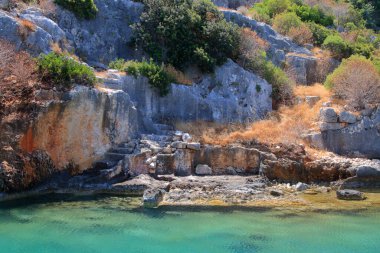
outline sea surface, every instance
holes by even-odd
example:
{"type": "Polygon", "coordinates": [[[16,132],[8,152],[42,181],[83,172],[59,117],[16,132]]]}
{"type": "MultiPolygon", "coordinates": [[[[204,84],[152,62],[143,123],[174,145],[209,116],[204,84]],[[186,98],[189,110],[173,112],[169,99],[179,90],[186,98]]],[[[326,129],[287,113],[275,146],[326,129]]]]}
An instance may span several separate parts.
{"type": "Polygon", "coordinates": [[[36,199],[27,199],[0,204],[0,253],[37,253],[41,252],[52,253],[114,253],[118,252],[131,253],[249,253],[257,252],[284,253],[380,253],[380,210],[374,209],[358,211],[307,211],[262,209],[238,210],[222,208],[186,208],[156,209],[150,210],[138,207],[138,199],[117,197],[76,197],[72,196],[58,197],[47,196],[36,199]]]}

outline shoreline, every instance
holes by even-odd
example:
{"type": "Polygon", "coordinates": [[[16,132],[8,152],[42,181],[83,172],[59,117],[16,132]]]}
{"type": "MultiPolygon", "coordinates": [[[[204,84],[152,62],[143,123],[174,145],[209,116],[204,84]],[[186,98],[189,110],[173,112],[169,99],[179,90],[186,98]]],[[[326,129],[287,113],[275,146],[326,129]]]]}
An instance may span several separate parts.
{"type": "Polygon", "coordinates": [[[366,199],[358,201],[337,199],[336,194],[337,187],[328,187],[320,185],[310,185],[307,190],[297,191],[294,185],[273,183],[264,180],[259,176],[234,176],[188,177],[172,178],[172,182],[155,180],[145,174],[124,182],[124,184],[104,185],[86,189],[82,188],[53,188],[48,184],[26,192],[0,195],[0,205],[5,206],[9,203],[30,200],[40,201],[52,197],[58,201],[65,201],[66,196],[71,196],[75,198],[83,198],[91,200],[100,198],[134,199],[132,207],[146,209],[157,208],[163,210],[185,210],[189,208],[201,209],[247,210],[278,210],[301,211],[347,211],[380,210],[380,189],[358,189],[364,192],[366,199]]]}

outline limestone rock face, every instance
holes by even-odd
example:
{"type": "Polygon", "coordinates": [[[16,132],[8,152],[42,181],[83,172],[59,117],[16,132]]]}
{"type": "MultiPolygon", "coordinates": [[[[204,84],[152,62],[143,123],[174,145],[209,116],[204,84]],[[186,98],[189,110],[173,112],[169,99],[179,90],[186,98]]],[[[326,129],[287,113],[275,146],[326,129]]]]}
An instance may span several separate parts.
{"type": "Polygon", "coordinates": [[[32,9],[28,9],[19,16],[23,19],[31,21],[33,23],[45,31],[52,36],[53,41],[61,44],[61,46],[64,46],[66,37],[65,33],[55,22],[48,18],[43,15],[39,10],[32,9]]]}
{"type": "MultiPolygon", "coordinates": [[[[320,133],[315,133],[305,138],[310,142],[310,144],[318,148],[326,149],[335,153],[344,155],[349,154],[349,155],[362,156],[369,158],[380,158],[380,108],[376,108],[369,116],[363,116],[362,119],[351,124],[342,125],[342,123],[333,123],[334,125],[339,126],[332,131],[324,131],[320,133]]],[[[353,122],[353,116],[344,116],[342,121],[348,121],[353,122]]],[[[331,117],[327,116],[331,121],[335,119],[335,114],[331,113],[331,117]]]]}
{"type": "Polygon", "coordinates": [[[73,13],[69,11],[60,8],[57,14],[58,25],[64,30],[69,41],[74,44],[77,54],[83,58],[87,59],[87,63],[101,63],[106,64],[110,61],[122,57],[130,59],[135,57],[135,50],[127,48],[127,46],[132,36],[132,31],[130,24],[138,22],[144,6],[140,3],[129,0],[95,0],[98,10],[96,18],[91,20],[78,20],[73,13]]]}
{"type": "Polygon", "coordinates": [[[56,167],[61,168],[67,165],[70,161],[77,165],[82,169],[88,168],[95,160],[100,158],[113,144],[120,143],[136,136],[138,132],[137,117],[137,112],[128,94],[121,91],[108,92],[103,92],[85,87],[79,86],[66,95],[66,101],[62,103],[52,103],[40,116],[21,140],[20,145],[24,151],[29,152],[36,150],[45,150],[51,157],[56,167]]]}
{"type": "Polygon", "coordinates": [[[18,48],[26,49],[27,50],[34,55],[37,55],[41,53],[48,53],[50,50],[50,46],[53,41],[53,37],[47,32],[41,28],[37,26],[33,27],[33,29],[26,28],[21,24],[19,20],[0,10],[0,38],[11,42],[18,48]]]}
{"type": "Polygon", "coordinates": [[[190,86],[186,85],[182,85],[172,84],[170,93],[164,97],[160,97],[158,93],[151,88],[146,78],[142,77],[136,78],[129,76],[124,77],[115,82],[106,82],[104,87],[115,89],[120,89],[128,93],[132,99],[136,104],[147,131],[155,131],[152,127],[152,122],[160,119],[180,121],[195,121],[199,120],[223,123],[232,122],[251,122],[263,118],[266,114],[272,110],[272,104],[271,97],[272,87],[267,82],[256,75],[245,70],[231,60],[229,60],[223,65],[216,68],[215,74],[205,76],[202,82],[190,86]],[[261,87],[259,92],[257,86],[261,87]]]}
{"type": "Polygon", "coordinates": [[[211,166],[213,174],[226,174],[226,170],[231,167],[238,171],[242,173],[253,174],[257,174],[260,166],[260,154],[258,150],[236,146],[218,147],[220,146],[206,146],[196,153],[195,159],[195,164],[208,164],[211,166]]]}
{"type": "Polygon", "coordinates": [[[232,10],[222,10],[226,20],[233,22],[242,27],[247,27],[256,32],[263,39],[270,43],[270,48],[268,54],[271,59],[276,65],[280,65],[285,62],[285,55],[290,52],[312,56],[311,52],[305,48],[299,46],[292,41],[290,39],[279,34],[270,26],[264,23],[256,21],[237,12],[232,10]]]}

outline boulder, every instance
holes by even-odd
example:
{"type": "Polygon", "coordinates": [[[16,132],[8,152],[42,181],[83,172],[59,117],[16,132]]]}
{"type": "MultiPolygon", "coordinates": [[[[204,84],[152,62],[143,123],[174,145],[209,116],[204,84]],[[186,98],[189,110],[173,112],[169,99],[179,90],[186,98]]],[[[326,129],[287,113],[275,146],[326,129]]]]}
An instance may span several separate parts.
{"type": "Polygon", "coordinates": [[[341,113],[340,111],[339,118],[339,122],[352,124],[356,122],[357,120],[356,116],[355,115],[351,113],[346,111],[342,111],[341,113]]]}
{"type": "Polygon", "coordinates": [[[212,169],[207,165],[202,164],[198,164],[196,167],[195,172],[197,175],[211,175],[212,173],[212,169]]]}
{"type": "Polygon", "coordinates": [[[334,109],[331,107],[324,107],[320,109],[320,121],[327,123],[337,123],[338,121],[338,116],[334,109]]]}
{"type": "Polygon", "coordinates": [[[190,134],[186,133],[185,132],[182,136],[182,140],[187,143],[191,141],[192,140],[192,136],[190,134]]]}
{"type": "Polygon", "coordinates": [[[366,199],[366,198],[362,192],[354,190],[347,189],[345,190],[339,190],[335,193],[337,194],[337,198],[343,200],[362,200],[366,199]]]}
{"type": "Polygon", "coordinates": [[[164,194],[164,190],[160,189],[147,189],[144,191],[143,198],[143,203],[144,207],[149,208],[154,208],[158,207],[158,206],[163,199],[164,194]]]}
{"type": "Polygon", "coordinates": [[[309,187],[307,184],[300,182],[298,182],[295,187],[296,190],[299,191],[304,191],[310,188],[309,187]]]}

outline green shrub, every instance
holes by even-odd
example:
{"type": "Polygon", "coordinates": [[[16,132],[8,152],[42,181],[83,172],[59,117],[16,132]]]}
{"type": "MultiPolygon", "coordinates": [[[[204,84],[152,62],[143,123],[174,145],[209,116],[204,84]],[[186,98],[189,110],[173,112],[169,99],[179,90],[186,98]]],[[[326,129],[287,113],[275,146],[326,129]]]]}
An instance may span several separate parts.
{"type": "Polygon", "coordinates": [[[321,25],[317,24],[313,22],[309,22],[308,25],[313,35],[314,43],[316,45],[321,46],[325,40],[328,36],[334,34],[334,31],[330,30],[327,28],[321,25]]]}
{"type": "Polygon", "coordinates": [[[362,55],[363,56],[369,59],[372,55],[373,51],[374,53],[375,47],[371,44],[367,43],[355,42],[357,43],[350,44],[350,46],[352,54],[362,55]]]}
{"type": "Polygon", "coordinates": [[[286,12],[284,13],[283,13],[276,15],[273,21],[273,26],[275,30],[282,34],[287,35],[291,28],[298,28],[302,25],[302,21],[301,20],[295,13],[291,12],[286,12]]]}
{"type": "Polygon", "coordinates": [[[338,35],[329,35],[325,40],[322,45],[323,47],[324,48],[329,50],[332,54],[332,56],[338,59],[349,57],[351,53],[349,45],[343,40],[343,38],[338,35]]]}
{"type": "Polygon", "coordinates": [[[168,94],[171,83],[175,81],[173,76],[172,76],[165,71],[164,66],[160,66],[156,64],[151,60],[149,62],[145,60],[141,62],[133,61],[129,61],[125,62],[125,71],[129,74],[136,76],[144,76],[148,78],[150,85],[154,88],[158,90],[160,96],[164,96],[168,94]]]}
{"type": "Polygon", "coordinates": [[[126,61],[124,59],[120,58],[110,62],[109,64],[109,68],[114,69],[121,71],[125,71],[126,67],[126,61]]]}
{"type": "Polygon", "coordinates": [[[94,2],[94,0],[54,0],[56,4],[60,5],[60,6],[73,12],[76,16],[77,17],[81,19],[91,19],[95,18],[98,11],[98,10],[94,2]]]}
{"type": "Polygon", "coordinates": [[[235,25],[224,20],[223,16],[217,8],[208,0],[157,0],[153,1],[143,0],[145,7],[140,19],[140,23],[133,25],[134,37],[134,42],[136,46],[142,46],[145,51],[157,62],[164,62],[180,68],[184,68],[193,64],[198,66],[204,71],[211,71],[216,64],[221,64],[228,58],[234,57],[239,43],[239,28],[235,25]]]}
{"type": "Polygon", "coordinates": [[[291,5],[291,1],[289,0],[263,0],[262,2],[258,3],[255,4],[252,9],[256,11],[259,15],[266,16],[270,16],[268,17],[272,18],[277,15],[286,11],[291,5]]]}
{"type": "Polygon", "coordinates": [[[284,71],[280,68],[275,65],[270,61],[268,61],[266,55],[265,51],[260,51],[256,54],[247,54],[243,60],[245,63],[243,67],[256,73],[270,84],[272,85],[272,99],[277,102],[284,103],[290,101],[292,94],[292,88],[293,84],[284,71]]]}
{"type": "Polygon", "coordinates": [[[92,86],[96,83],[96,78],[91,68],[83,64],[76,61],[68,56],[55,53],[50,53],[45,55],[41,55],[37,60],[39,72],[43,80],[47,82],[51,82],[55,86],[62,88],[71,88],[73,84],[92,86]]]}
{"type": "Polygon", "coordinates": [[[307,5],[296,5],[296,4],[292,6],[291,10],[295,12],[296,14],[302,21],[307,22],[307,21],[322,25],[323,26],[332,26],[334,20],[333,16],[327,15],[317,6],[311,7],[307,5]]]}

